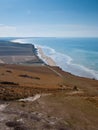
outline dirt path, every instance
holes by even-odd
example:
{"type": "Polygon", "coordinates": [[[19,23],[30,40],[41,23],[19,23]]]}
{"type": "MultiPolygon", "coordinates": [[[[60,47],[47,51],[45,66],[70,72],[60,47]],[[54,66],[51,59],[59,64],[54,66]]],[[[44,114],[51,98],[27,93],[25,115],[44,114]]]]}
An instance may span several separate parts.
{"type": "Polygon", "coordinates": [[[41,94],[37,94],[33,97],[30,97],[18,100],[21,101],[33,101],[31,102],[38,100],[41,96],[41,94]]]}
{"type": "Polygon", "coordinates": [[[48,66],[46,67],[48,68],[52,71],[57,75],[62,78],[63,78],[62,74],[61,74],[52,68],[48,66]]]}

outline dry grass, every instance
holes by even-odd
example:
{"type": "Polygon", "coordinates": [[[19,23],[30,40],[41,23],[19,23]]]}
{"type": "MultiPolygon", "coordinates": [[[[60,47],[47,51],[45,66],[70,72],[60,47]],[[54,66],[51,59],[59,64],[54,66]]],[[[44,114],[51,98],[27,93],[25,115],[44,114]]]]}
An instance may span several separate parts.
{"type": "MultiPolygon", "coordinates": [[[[26,97],[35,95],[37,93],[51,93],[51,95],[43,96],[37,101],[29,103],[30,102],[11,102],[11,103],[7,108],[10,112],[11,113],[10,109],[16,111],[16,113],[22,111],[24,115],[14,115],[18,118],[21,118],[20,117],[24,120],[25,124],[29,124],[30,128],[34,128],[35,125],[38,129],[44,127],[45,130],[51,129],[52,130],[59,130],[63,129],[74,130],[97,130],[98,128],[98,81],[96,80],[85,78],[78,77],[62,71],[60,68],[56,67],[52,67],[52,70],[53,69],[62,75],[62,77],[59,76],[53,71],[46,66],[32,66],[10,65],[3,65],[5,66],[0,66],[0,99],[7,100],[12,100],[26,97]],[[22,116],[31,117],[32,112],[35,112],[43,114],[40,118],[39,124],[36,120],[38,117],[39,119],[38,114],[32,115],[32,120],[29,118],[25,120],[25,117],[22,116]],[[46,121],[50,121],[52,120],[56,121],[56,124],[52,125],[51,125],[46,121]],[[44,119],[44,123],[43,125],[43,121],[44,119]],[[34,122],[31,121],[34,120],[34,122]]],[[[10,122],[6,124],[10,125],[10,122]]],[[[13,125],[13,121],[12,123],[11,125],[13,125]]],[[[23,126],[19,126],[20,128],[23,126]]]]}
{"type": "Polygon", "coordinates": [[[0,68],[0,97],[2,100],[2,97],[6,98],[6,96],[9,100],[9,98],[13,99],[24,97],[31,96],[37,93],[41,93],[43,92],[45,93],[50,92],[57,93],[65,91],[67,97],[69,95],[72,96],[97,96],[98,94],[98,81],[86,78],[83,78],[72,75],[66,72],[63,72],[60,68],[56,67],[52,67],[53,71],[46,66],[32,66],[14,65],[1,65],[0,68]],[[62,77],[56,74],[58,73],[62,75],[62,77]],[[56,70],[57,73],[55,73],[56,70]],[[14,84],[11,84],[12,82],[14,84]],[[8,84],[9,82],[10,84],[8,84]]]}

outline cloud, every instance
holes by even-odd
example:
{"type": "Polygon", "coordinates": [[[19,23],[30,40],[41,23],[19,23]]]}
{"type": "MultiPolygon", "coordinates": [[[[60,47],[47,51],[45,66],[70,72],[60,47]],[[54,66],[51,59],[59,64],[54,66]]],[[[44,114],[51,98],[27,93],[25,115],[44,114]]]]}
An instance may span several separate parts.
{"type": "Polygon", "coordinates": [[[16,27],[12,26],[11,26],[0,24],[0,37],[10,36],[14,34],[13,33],[16,31],[16,27]]]}
{"type": "Polygon", "coordinates": [[[29,32],[30,32],[35,36],[44,36],[42,37],[46,36],[47,38],[47,36],[54,37],[98,37],[98,27],[94,26],[83,25],[71,24],[49,24],[51,25],[43,24],[39,25],[41,24],[36,24],[34,25],[33,25],[29,27],[29,26],[27,27],[29,32]]]}
{"type": "Polygon", "coordinates": [[[63,24],[37,24],[27,25],[15,26],[11,26],[0,24],[0,37],[4,37],[4,36],[8,37],[8,36],[10,37],[15,36],[20,37],[24,36],[23,37],[27,36],[27,37],[31,36],[30,37],[36,36],[41,37],[98,37],[98,27],[94,26],[83,25],[63,24]]]}
{"type": "Polygon", "coordinates": [[[4,26],[4,24],[0,24],[0,26],[4,26]]]}

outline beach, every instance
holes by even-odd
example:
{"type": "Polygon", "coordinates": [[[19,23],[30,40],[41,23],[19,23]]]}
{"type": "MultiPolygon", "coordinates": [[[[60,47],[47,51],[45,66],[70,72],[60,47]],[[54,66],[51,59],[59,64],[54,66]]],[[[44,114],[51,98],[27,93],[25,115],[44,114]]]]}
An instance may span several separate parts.
{"type": "MultiPolygon", "coordinates": [[[[54,65],[56,64],[58,66],[63,69],[63,70],[78,76],[83,77],[93,78],[98,79],[98,43],[98,38],[53,38],[49,37],[49,38],[40,37],[37,37],[33,38],[26,38],[22,39],[22,38],[15,40],[16,43],[17,41],[23,44],[30,43],[35,45],[35,47],[40,47],[44,54],[48,58],[43,57],[45,58],[40,57],[46,62],[45,59],[50,58],[54,61],[53,62],[51,60],[52,65],[54,65]]],[[[40,53],[39,56],[41,56],[40,53]]],[[[49,64],[48,62],[47,64],[49,64]]]]}
{"type": "Polygon", "coordinates": [[[40,58],[45,61],[45,63],[51,66],[56,66],[56,64],[54,60],[52,58],[45,55],[41,47],[37,47],[40,58]]]}

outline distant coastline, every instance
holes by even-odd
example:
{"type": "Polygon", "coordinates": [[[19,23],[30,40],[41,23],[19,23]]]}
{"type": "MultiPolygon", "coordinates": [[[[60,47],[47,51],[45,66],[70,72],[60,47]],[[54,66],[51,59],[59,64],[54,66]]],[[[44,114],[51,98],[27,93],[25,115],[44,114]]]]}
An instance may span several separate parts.
{"type": "MultiPolygon", "coordinates": [[[[45,55],[41,47],[37,47],[38,53],[37,57],[38,55],[39,57],[40,58],[47,64],[51,66],[57,66],[54,60],[51,58],[45,55]]],[[[20,39],[15,39],[17,40],[12,40],[11,42],[23,44],[26,44],[26,42],[25,42],[20,39]]],[[[34,44],[34,46],[35,46],[35,45],[34,44]]]]}
{"type": "MultiPolygon", "coordinates": [[[[37,55],[40,59],[41,60],[47,64],[53,66],[58,66],[64,70],[66,72],[67,72],[71,73],[80,77],[87,77],[93,79],[91,78],[98,79],[98,75],[97,71],[90,68],[83,66],[85,65],[75,63],[71,57],[65,54],[61,53],[60,53],[56,50],[55,50],[47,45],[53,44],[51,43],[56,40],[56,41],[61,40],[63,40],[60,38],[61,39],[55,38],[27,38],[27,39],[25,38],[21,39],[23,38],[18,39],[18,38],[16,39],[12,39],[11,42],[14,42],[22,44],[31,44],[35,46],[38,50],[38,54],[37,55]],[[40,43],[41,41],[41,45],[40,43]]],[[[78,39],[75,39],[79,41],[79,37],[78,39]]],[[[70,41],[70,39],[66,39],[69,41],[70,41]]],[[[27,63],[32,63],[31,61],[27,63]]],[[[87,37],[85,40],[87,41],[87,37]]],[[[90,64],[88,60],[89,66],[90,64]]],[[[57,45],[58,47],[58,42],[57,45]]],[[[70,54],[72,53],[71,51],[70,54]]],[[[74,38],[73,40],[75,40],[74,38]]],[[[63,39],[64,40],[64,37],[63,39]]],[[[62,46],[61,47],[62,49],[62,46]]]]}
{"type": "MultiPolygon", "coordinates": [[[[95,53],[96,55],[92,60],[92,62],[91,63],[91,58],[89,60],[85,58],[90,56],[89,55],[87,55],[91,53],[90,58],[91,57],[93,56],[91,50],[91,52],[88,49],[86,53],[85,49],[83,54],[82,51],[78,49],[75,51],[80,51],[75,53],[77,54],[76,55],[75,57],[77,61],[77,63],[75,62],[74,61],[73,57],[75,52],[73,52],[75,49],[73,47],[76,46],[80,46],[80,48],[82,43],[84,49],[86,44],[92,50],[92,44],[93,42],[93,45],[96,45],[95,48],[96,50],[97,48],[97,47],[96,41],[98,41],[98,38],[66,38],[43,38],[37,37],[39,38],[28,38],[24,39],[20,38],[21,39],[17,39],[13,42],[19,42],[23,44],[28,43],[34,44],[37,48],[40,47],[45,56],[52,59],[55,63],[58,66],[63,69],[63,70],[78,76],[83,77],[93,78],[98,79],[98,71],[92,68],[93,64],[97,64],[97,58],[95,63],[93,59],[98,55],[95,53]],[[62,49],[63,51],[65,48],[65,51],[67,47],[68,49],[68,53],[67,55],[66,51],[60,52],[58,51],[62,49]],[[83,60],[83,58],[84,58],[84,66],[82,63],[81,65],[81,60],[83,60]],[[82,57],[81,58],[81,54],[85,56],[85,57],[82,57]],[[78,62],[78,58],[80,62],[79,64],[78,62]],[[85,66],[85,62],[86,62],[87,66],[85,66]],[[70,51],[70,50],[72,47],[72,51],[70,51]],[[72,53],[72,54],[70,57],[71,52],[72,53]],[[59,41],[60,43],[57,42],[59,41]],[[64,41],[64,46],[63,44],[64,41]],[[56,47],[55,45],[56,42],[56,47]],[[77,53],[79,54],[78,56],[77,53]],[[67,43],[68,41],[68,45],[67,43]],[[71,45],[71,47],[69,46],[71,45]],[[58,49],[59,48],[61,49],[58,49]],[[92,64],[92,67],[91,65],[92,64]]],[[[41,56],[42,60],[46,60],[42,57],[41,56]]]]}
{"type": "Polygon", "coordinates": [[[25,44],[20,44],[19,42],[13,43],[15,42],[5,41],[0,41],[0,63],[7,64],[24,64],[28,65],[37,64],[44,64],[44,62],[39,58],[37,54],[37,50],[34,45],[30,44],[32,43],[28,44],[29,43],[25,44]]]}

